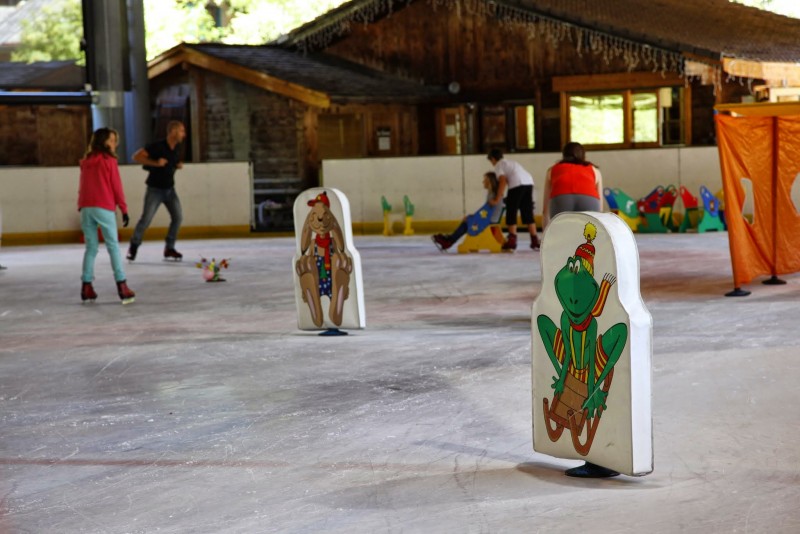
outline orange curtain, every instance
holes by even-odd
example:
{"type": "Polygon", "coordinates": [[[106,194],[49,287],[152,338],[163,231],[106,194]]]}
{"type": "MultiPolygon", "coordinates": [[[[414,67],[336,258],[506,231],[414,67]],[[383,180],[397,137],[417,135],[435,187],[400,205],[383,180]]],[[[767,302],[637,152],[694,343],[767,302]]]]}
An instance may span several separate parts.
{"type": "Polygon", "coordinates": [[[800,271],[800,218],[791,199],[792,184],[800,171],[800,115],[786,116],[749,116],[737,117],[716,114],[718,144],[725,200],[725,210],[735,287],[740,287],[760,275],[779,275],[800,271]],[[750,179],[752,186],[753,223],[748,222],[743,215],[745,193],[742,178],[750,179]]]}

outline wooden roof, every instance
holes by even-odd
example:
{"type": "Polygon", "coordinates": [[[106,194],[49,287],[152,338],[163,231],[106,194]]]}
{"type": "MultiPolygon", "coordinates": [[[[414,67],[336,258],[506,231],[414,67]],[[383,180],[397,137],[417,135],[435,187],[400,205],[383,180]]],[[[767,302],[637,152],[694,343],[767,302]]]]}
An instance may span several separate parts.
{"type": "Polygon", "coordinates": [[[260,46],[213,44],[190,44],[182,43],[149,62],[148,75],[153,78],[178,65],[188,63],[302,102],[319,107],[327,107],[334,103],[360,102],[365,103],[430,101],[446,94],[445,87],[432,87],[365,68],[360,65],[322,54],[305,54],[279,47],[266,45],[260,46]]]}
{"type": "Polygon", "coordinates": [[[18,62],[3,62],[0,71],[0,89],[4,90],[27,89],[68,90],[83,89],[85,82],[84,68],[77,65],[75,61],[49,61],[32,63],[18,62]]]}
{"type": "MultiPolygon", "coordinates": [[[[475,0],[471,2],[457,2],[459,10],[483,13],[500,21],[510,19],[523,22],[552,21],[586,32],[595,32],[618,39],[680,54],[689,59],[718,62],[728,74],[752,78],[775,79],[800,77],[800,19],[791,18],[724,0],[475,0]]],[[[373,22],[386,17],[412,3],[425,0],[353,0],[292,31],[277,41],[283,45],[308,50],[320,50],[339,39],[346,38],[351,25],[373,22]]],[[[446,3],[429,9],[454,9],[455,4],[446,3]]]]}

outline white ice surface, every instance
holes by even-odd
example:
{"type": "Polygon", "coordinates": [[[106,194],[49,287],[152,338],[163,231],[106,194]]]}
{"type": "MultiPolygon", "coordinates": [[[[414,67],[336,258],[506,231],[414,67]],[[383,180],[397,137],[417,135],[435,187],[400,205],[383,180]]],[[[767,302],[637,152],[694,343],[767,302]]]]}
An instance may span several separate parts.
{"type": "Polygon", "coordinates": [[[125,266],[136,303],[120,306],[104,249],[97,257],[96,304],[79,304],[81,245],[1,248],[0,270],[0,531],[4,533],[498,532],[665,533],[800,533],[800,360],[795,316],[800,295],[800,277],[791,274],[783,286],[750,285],[752,296],[736,299],[723,297],[732,287],[726,234],[722,234],[637,236],[642,272],[641,291],[654,323],[653,378],[654,472],[646,477],[585,480],[564,477],[563,471],[580,463],[532,453],[530,429],[530,308],[540,284],[539,254],[522,248],[516,254],[442,255],[425,236],[355,237],[363,267],[368,328],[337,339],[297,331],[290,259],[294,251],[294,238],[179,241],[183,264],[163,263],[160,242],[144,242],[135,264],[125,266]],[[201,256],[232,259],[225,283],[207,284],[193,262],[201,256]]]}

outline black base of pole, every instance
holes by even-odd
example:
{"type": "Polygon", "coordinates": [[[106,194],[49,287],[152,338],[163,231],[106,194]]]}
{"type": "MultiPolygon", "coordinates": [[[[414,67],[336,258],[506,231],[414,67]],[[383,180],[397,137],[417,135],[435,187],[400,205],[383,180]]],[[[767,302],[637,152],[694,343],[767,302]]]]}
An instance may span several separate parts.
{"type": "Polygon", "coordinates": [[[616,471],[591,463],[587,462],[582,466],[580,466],[566,470],[565,474],[570,477],[587,478],[606,478],[618,476],[620,474],[616,471]]]}
{"type": "Polygon", "coordinates": [[[343,336],[348,335],[348,333],[344,331],[342,331],[336,328],[330,328],[318,334],[321,336],[343,336]]]}
{"type": "Polygon", "coordinates": [[[742,290],[741,288],[737,287],[734,290],[725,294],[726,297],[742,297],[750,295],[751,293],[750,291],[742,290]]]}
{"type": "Polygon", "coordinates": [[[764,281],[763,280],[762,284],[767,285],[783,285],[787,283],[787,282],[778,278],[774,275],[769,279],[764,281]]]}

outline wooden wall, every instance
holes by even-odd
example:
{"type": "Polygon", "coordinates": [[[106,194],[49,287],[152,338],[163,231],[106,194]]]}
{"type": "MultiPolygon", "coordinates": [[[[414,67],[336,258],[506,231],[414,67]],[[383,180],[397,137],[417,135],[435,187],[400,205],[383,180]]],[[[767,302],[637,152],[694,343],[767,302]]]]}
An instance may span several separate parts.
{"type": "Polygon", "coordinates": [[[550,77],[593,73],[627,72],[627,65],[613,58],[608,62],[589,51],[579,54],[571,41],[551,42],[546,37],[544,26],[537,24],[535,33],[526,25],[502,21],[474,12],[463,6],[459,10],[443,7],[434,8],[430,2],[418,1],[394,12],[390,16],[370,24],[352,24],[348,37],[324,49],[329,53],[384,71],[423,80],[432,85],[446,85],[453,81],[459,82],[463,98],[496,101],[510,99],[534,99],[537,84],[548,90],[550,77]]]}
{"type": "MultiPolygon", "coordinates": [[[[565,76],[629,73],[629,65],[613,54],[591,51],[584,37],[579,50],[575,33],[571,31],[562,36],[555,36],[552,23],[522,24],[496,18],[470,8],[470,2],[461,2],[457,8],[419,0],[395,11],[390,16],[369,24],[352,24],[348,35],[323,50],[328,53],[387,72],[416,79],[424,79],[426,84],[445,86],[454,81],[460,85],[460,92],[453,97],[453,102],[476,102],[481,114],[498,104],[512,102],[535,103],[537,116],[537,151],[560,150],[561,119],[559,94],[552,91],[552,77],[565,76]]],[[[692,101],[691,141],[706,143],[712,141],[714,125],[712,115],[714,100],[709,102],[707,95],[714,87],[693,82],[695,89],[689,93],[698,97],[692,101]]],[[[741,96],[740,84],[733,82],[736,87],[722,90],[723,101],[734,101],[741,96]]],[[[652,65],[642,63],[634,67],[633,71],[652,72],[652,65]]],[[[477,126],[481,130],[485,123],[479,115],[477,126]]]]}
{"type": "Polygon", "coordinates": [[[91,118],[89,108],[78,106],[0,106],[0,165],[76,166],[86,150],[91,132],[91,118]]]}

